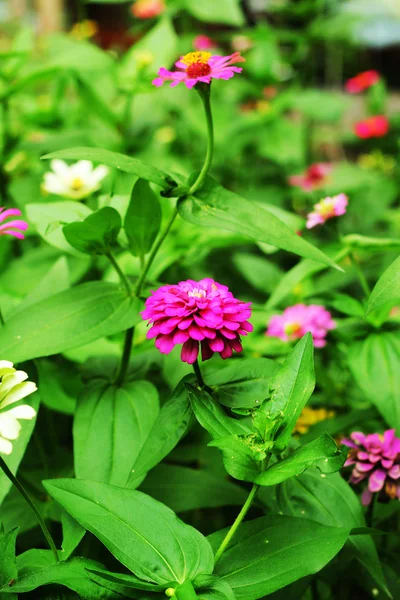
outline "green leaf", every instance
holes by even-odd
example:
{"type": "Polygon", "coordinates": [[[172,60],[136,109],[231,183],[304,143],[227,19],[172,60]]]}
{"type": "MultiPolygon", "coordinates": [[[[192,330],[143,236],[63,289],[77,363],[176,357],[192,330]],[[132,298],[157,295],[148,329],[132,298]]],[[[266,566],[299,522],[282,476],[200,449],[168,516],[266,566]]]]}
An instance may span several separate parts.
{"type": "Polygon", "coordinates": [[[241,9],[239,0],[218,0],[218,2],[214,2],[213,0],[202,0],[202,2],[193,2],[193,0],[181,0],[182,5],[192,16],[201,21],[213,23],[220,23],[225,25],[240,26],[244,25],[244,17],[241,9]]]}
{"type": "Polygon", "coordinates": [[[110,252],[112,245],[116,243],[117,237],[121,227],[121,218],[118,212],[114,208],[108,207],[103,207],[87,217],[84,221],[69,223],[63,227],[63,232],[69,244],[81,252],[89,254],[106,254],[110,252]]]}
{"type": "Polygon", "coordinates": [[[334,298],[328,302],[329,304],[338,311],[349,316],[364,318],[364,308],[362,304],[357,300],[351,296],[344,294],[335,294],[334,298]]]}
{"type": "Polygon", "coordinates": [[[141,178],[154,183],[166,190],[170,190],[172,181],[167,174],[155,167],[146,164],[137,159],[130,157],[126,155],[99,148],[83,147],[78,147],[57,151],[43,156],[42,159],[51,159],[55,158],[77,160],[88,160],[106,165],[128,173],[134,174],[141,178]]]}
{"type": "Polygon", "coordinates": [[[126,292],[118,285],[104,282],[89,282],[55,295],[35,304],[13,316],[0,331],[0,344],[4,356],[15,363],[30,359],[59,353],[91,342],[98,339],[127,329],[140,320],[139,311],[139,301],[126,296],[126,292]]]}
{"type": "Polygon", "coordinates": [[[369,335],[365,340],[353,343],[349,348],[348,361],[349,367],[356,382],[368,400],[374,404],[389,426],[396,428],[398,433],[400,432],[400,372],[399,368],[400,354],[400,336],[398,332],[384,332],[369,335]]]}
{"type": "Polygon", "coordinates": [[[156,238],[160,228],[162,215],[158,196],[153,192],[150,186],[145,180],[139,179],[135,184],[133,188],[131,198],[125,218],[124,225],[124,229],[127,235],[129,241],[131,252],[136,256],[143,256],[149,252],[156,238]]]}
{"type": "Polygon", "coordinates": [[[400,240],[391,238],[377,238],[369,237],[357,234],[350,234],[342,237],[342,242],[352,248],[356,249],[360,249],[371,252],[388,251],[399,248],[400,246],[400,240]]]}
{"type": "Polygon", "coordinates": [[[315,385],[314,358],[314,348],[311,334],[307,333],[295,346],[274,378],[271,385],[271,397],[265,407],[271,417],[281,414],[282,418],[274,443],[274,451],[281,452],[288,444],[293,430],[302,410],[313,392],[315,385]]]}
{"type": "Polygon", "coordinates": [[[237,252],[231,257],[236,268],[244,279],[250,283],[253,287],[264,295],[268,293],[272,293],[275,288],[279,283],[283,274],[280,268],[274,263],[263,257],[254,254],[242,252],[237,252]]]}
{"type": "MultiPolygon", "coordinates": [[[[16,560],[16,540],[18,533],[18,528],[15,528],[10,531],[0,538],[0,590],[4,586],[10,586],[10,583],[17,578],[18,574],[16,560]]],[[[12,592],[11,594],[4,594],[0,591],[0,600],[17,600],[17,594],[12,592]]]]}
{"type": "MultiPolygon", "coordinates": [[[[350,532],[350,528],[327,527],[313,521],[284,516],[274,515],[243,523],[215,568],[215,573],[231,586],[237,600],[257,600],[303,577],[319,572],[342,548],[350,532]]],[[[214,550],[218,548],[228,530],[222,530],[208,537],[214,550]]]]}
{"type": "Polygon", "coordinates": [[[99,579],[105,581],[119,584],[131,588],[156,592],[158,591],[162,592],[165,591],[165,585],[147,583],[130,574],[123,574],[110,572],[105,569],[96,568],[98,569],[91,568],[93,569],[88,569],[90,575],[95,575],[97,580],[99,579]]]}
{"type": "Polygon", "coordinates": [[[346,459],[348,451],[348,447],[342,446],[340,450],[335,442],[329,435],[325,434],[315,440],[297,449],[289,456],[275,463],[256,478],[255,482],[261,485],[269,486],[274,485],[300,474],[305,470],[311,467],[317,467],[323,474],[336,472],[341,469],[346,459]]]}
{"type": "Polygon", "coordinates": [[[372,291],[368,301],[366,315],[384,306],[389,303],[393,304],[400,299],[400,257],[398,257],[386,270],[380,278],[372,291]]]}
{"type": "Polygon", "coordinates": [[[247,236],[253,240],[266,243],[331,266],[336,266],[330,258],[318,249],[310,244],[300,237],[265,208],[259,206],[218,185],[211,177],[207,177],[204,185],[195,195],[178,200],[178,209],[182,218],[196,225],[226,229],[247,236]]]}
{"type": "Polygon", "coordinates": [[[257,454],[257,447],[254,451],[251,446],[251,438],[249,442],[245,436],[231,435],[225,437],[221,437],[210,442],[208,446],[216,447],[220,449],[222,453],[224,465],[228,473],[234,478],[242,481],[253,482],[257,479],[260,474],[262,459],[266,456],[257,454]]]}
{"type": "Polygon", "coordinates": [[[246,491],[237,485],[218,476],[203,470],[167,464],[159,464],[148,474],[140,489],[152,497],[164,503],[176,512],[180,512],[198,509],[221,507],[233,505],[243,505],[247,497],[246,491]]]}
{"type": "Polygon", "coordinates": [[[84,388],[82,395],[79,399],[73,427],[75,472],[78,478],[102,482],[122,487],[126,485],[136,460],[153,426],[158,414],[159,406],[157,389],[148,381],[135,381],[118,387],[96,380],[84,388]]]}
{"type": "Polygon", "coordinates": [[[210,574],[213,568],[213,555],[207,540],[196,530],[180,521],[170,509],[145,494],[137,491],[118,488],[98,482],[66,479],[44,481],[45,489],[84,527],[96,536],[116,558],[140,579],[157,584],[183,583],[199,574],[210,574]]]}
{"type": "Polygon", "coordinates": [[[278,369],[278,365],[272,360],[265,358],[259,358],[253,359],[249,359],[237,360],[233,361],[231,365],[210,373],[206,373],[205,377],[207,384],[213,388],[213,395],[222,405],[232,408],[252,408],[260,405],[265,398],[269,396],[269,392],[271,379],[275,374],[278,369]]]}
{"type": "Polygon", "coordinates": [[[35,361],[39,379],[38,384],[40,391],[42,403],[52,410],[62,413],[71,415],[74,414],[76,406],[76,398],[82,387],[81,377],[74,364],[57,362],[50,359],[43,358],[35,361]]]}
{"type": "Polygon", "coordinates": [[[65,560],[69,558],[78,546],[85,535],[86,531],[70,514],[63,510],[61,517],[63,535],[62,548],[60,555],[61,560],[65,560]]]}
{"type": "Polygon", "coordinates": [[[136,487],[146,473],[160,462],[176,445],[187,431],[192,419],[192,411],[187,391],[185,385],[186,381],[194,380],[192,376],[186,376],[178,385],[172,393],[170,397],[163,405],[150,431],[147,439],[140,451],[128,482],[127,487],[136,487]]]}
{"type": "Polygon", "coordinates": [[[222,580],[221,578],[214,575],[209,576],[203,575],[198,575],[193,583],[196,590],[197,597],[201,600],[235,600],[235,596],[228,583],[222,580]]]}

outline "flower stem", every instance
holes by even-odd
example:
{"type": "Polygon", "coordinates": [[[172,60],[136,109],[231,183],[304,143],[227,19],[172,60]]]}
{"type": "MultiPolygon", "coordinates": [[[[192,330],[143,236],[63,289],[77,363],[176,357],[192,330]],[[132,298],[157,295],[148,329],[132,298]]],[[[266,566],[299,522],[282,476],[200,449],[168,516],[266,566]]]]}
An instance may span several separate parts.
{"type": "Polygon", "coordinates": [[[3,327],[5,324],[5,320],[0,306],[0,322],[3,327]]]}
{"type": "Polygon", "coordinates": [[[218,563],[227,547],[247,513],[257,492],[259,488],[259,484],[253,484],[253,486],[246,501],[237,517],[217,551],[215,555],[214,566],[218,563]]]}
{"type": "Polygon", "coordinates": [[[366,278],[361,268],[358,260],[352,251],[351,253],[350,251],[349,256],[351,261],[356,272],[361,286],[366,297],[367,298],[369,298],[371,292],[366,278]]]}
{"type": "Polygon", "coordinates": [[[211,87],[209,84],[205,84],[197,88],[203,102],[206,118],[208,139],[206,156],[204,164],[198,177],[189,190],[188,195],[194,194],[201,186],[207,174],[212,162],[213,157],[214,141],[213,121],[210,101],[211,91],[211,87]]]}
{"type": "Polygon", "coordinates": [[[196,376],[199,387],[206,390],[209,394],[212,394],[213,390],[205,383],[201,372],[199,364],[197,358],[196,360],[193,364],[193,369],[196,376]]]}
{"type": "Polygon", "coordinates": [[[12,483],[17,489],[35,514],[36,517],[44,535],[49,545],[55,559],[55,562],[59,562],[59,558],[57,549],[55,544],[43,518],[35,505],[21,484],[11,471],[1,456],[0,457],[0,467],[4,473],[12,483]]]}
{"type": "Polygon", "coordinates": [[[193,600],[197,599],[197,595],[191,582],[192,581],[186,581],[175,589],[175,592],[174,597],[178,599],[179,600],[193,600]]]}
{"type": "Polygon", "coordinates": [[[124,345],[123,350],[121,361],[116,375],[115,382],[115,386],[121,386],[125,379],[129,365],[133,339],[134,335],[134,327],[130,327],[125,333],[124,345]]]}
{"type": "Polygon", "coordinates": [[[108,252],[106,255],[119,277],[121,282],[124,286],[129,296],[133,293],[132,292],[129,282],[127,278],[121,269],[112,253],[108,252]]]}

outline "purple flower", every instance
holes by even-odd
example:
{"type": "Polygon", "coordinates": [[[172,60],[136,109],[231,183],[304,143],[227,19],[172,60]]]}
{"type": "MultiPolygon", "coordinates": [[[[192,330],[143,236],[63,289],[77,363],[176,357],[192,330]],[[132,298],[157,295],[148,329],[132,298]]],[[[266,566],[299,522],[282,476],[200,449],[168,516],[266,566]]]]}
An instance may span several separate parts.
{"type": "Polygon", "coordinates": [[[382,435],[376,433],[367,435],[360,432],[354,432],[350,435],[350,439],[343,439],[342,443],[350,447],[349,456],[344,466],[355,465],[350,479],[350,483],[357,484],[368,478],[368,485],[362,495],[362,503],[367,506],[371,501],[374,493],[384,493],[392,499],[396,498],[400,499],[400,439],[395,436],[395,429],[389,429],[382,435]]]}
{"type": "Polygon", "coordinates": [[[5,209],[2,206],[0,209],[0,235],[10,235],[15,237],[19,239],[24,239],[24,235],[22,232],[27,230],[28,226],[28,223],[22,220],[13,220],[3,223],[7,218],[14,216],[21,216],[21,211],[15,208],[5,209]]]}
{"type": "Polygon", "coordinates": [[[250,303],[244,303],[234,297],[227,287],[216,282],[208,277],[197,282],[192,280],[183,281],[175,285],[166,285],[161,287],[146,300],[145,309],[141,314],[144,319],[149,321],[152,325],[147,334],[147,339],[156,338],[155,344],[162,354],[169,354],[176,345],[183,344],[181,354],[181,361],[191,364],[196,361],[201,343],[202,359],[207,361],[216,351],[223,359],[230,358],[234,349],[237,353],[243,351],[239,335],[246,335],[254,329],[248,321],[251,315],[250,303]]]}
{"type": "Polygon", "coordinates": [[[326,345],[325,337],[328,331],[335,328],[335,323],[332,319],[331,315],[323,306],[317,305],[310,305],[298,304],[285,309],[282,315],[274,315],[270,320],[266,334],[268,336],[279,338],[284,341],[289,341],[298,339],[302,337],[309,331],[312,335],[315,347],[322,347],[326,345]]]}

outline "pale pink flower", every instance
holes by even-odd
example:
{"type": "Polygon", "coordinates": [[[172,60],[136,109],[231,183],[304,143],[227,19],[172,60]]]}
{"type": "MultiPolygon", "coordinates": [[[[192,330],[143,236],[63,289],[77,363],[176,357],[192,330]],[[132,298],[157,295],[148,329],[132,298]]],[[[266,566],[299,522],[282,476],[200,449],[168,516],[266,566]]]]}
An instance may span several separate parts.
{"type": "Polygon", "coordinates": [[[213,56],[208,52],[194,51],[183,56],[175,64],[181,71],[169,71],[163,67],[159,69],[157,78],[152,82],[156,87],[160,87],[167,81],[171,81],[171,87],[174,87],[180,83],[185,83],[186,87],[191,89],[199,82],[210,84],[212,79],[222,79],[227,80],[233,77],[235,73],[240,73],[243,69],[231,65],[246,61],[238,52],[228,56],[213,56]]]}
{"type": "Polygon", "coordinates": [[[191,364],[195,363],[201,344],[202,360],[208,360],[216,351],[223,359],[230,358],[234,349],[237,353],[242,351],[240,336],[252,331],[253,327],[248,320],[251,315],[250,303],[245,303],[235,298],[226,286],[219,284],[208,277],[199,281],[187,280],[174,285],[166,285],[161,287],[146,300],[145,309],[140,315],[152,325],[147,334],[147,339],[156,338],[155,344],[162,354],[169,354],[176,345],[182,344],[181,361],[191,364]]]}
{"type": "Polygon", "coordinates": [[[132,6],[132,14],[136,17],[140,19],[148,19],[153,18],[159,15],[165,11],[165,4],[164,0],[136,0],[132,6]]]}
{"type": "Polygon", "coordinates": [[[195,50],[200,51],[206,51],[216,47],[216,43],[213,39],[206,35],[200,34],[194,38],[193,43],[195,50]]]}
{"type": "Polygon", "coordinates": [[[310,229],[318,225],[324,224],[328,220],[334,217],[340,216],[346,213],[346,208],[348,204],[348,197],[343,193],[342,193],[332,197],[327,197],[323,199],[318,203],[314,205],[314,210],[308,214],[307,219],[306,228],[310,229]]]}
{"type": "Polygon", "coordinates": [[[266,335],[272,337],[276,337],[284,341],[290,341],[302,338],[309,331],[312,335],[315,347],[322,347],[326,345],[325,338],[328,332],[336,327],[335,323],[332,319],[331,315],[323,306],[317,305],[310,305],[299,304],[286,308],[282,315],[274,315],[271,319],[269,323],[266,335]]]}
{"type": "Polygon", "coordinates": [[[0,235],[10,235],[15,237],[19,239],[24,239],[25,235],[21,232],[28,230],[28,222],[21,220],[13,220],[3,223],[7,218],[15,216],[21,216],[22,212],[18,209],[13,208],[7,209],[1,206],[0,211],[0,235]]]}
{"type": "Polygon", "coordinates": [[[392,498],[400,499],[400,439],[395,436],[395,429],[386,430],[383,435],[377,433],[366,435],[360,432],[354,432],[350,435],[350,439],[343,439],[342,443],[350,447],[349,456],[344,466],[355,465],[351,475],[350,482],[356,485],[368,478],[368,485],[362,495],[362,503],[367,506],[371,501],[374,493],[382,493],[392,498]]]}
{"type": "Polygon", "coordinates": [[[324,163],[315,163],[309,166],[305,172],[299,175],[294,175],[289,177],[289,184],[293,186],[302,188],[305,191],[310,191],[322,187],[326,182],[327,178],[331,172],[333,167],[331,163],[324,163]]]}

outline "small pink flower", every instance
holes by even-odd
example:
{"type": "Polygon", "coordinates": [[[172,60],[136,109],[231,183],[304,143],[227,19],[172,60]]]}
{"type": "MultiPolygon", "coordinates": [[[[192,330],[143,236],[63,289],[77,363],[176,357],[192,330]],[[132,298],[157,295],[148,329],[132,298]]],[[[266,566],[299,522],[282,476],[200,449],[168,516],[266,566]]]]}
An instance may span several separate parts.
{"type": "Polygon", "coordinates": [[[212,79],[229,79],[233,77],[235,73],[240,73],[242,68],[231,66],[235,63],[243,62],[246,60],[238,52],[228,56],[213,56],[208,52],[194,51],[183,56],[175,64],[181,71],[169,71],[163,67],[159,69],[157,78],[152,82],[156,87],[160,87],[167,81],[172,81],[171,87],[174,87],[183,81],[187,88],[191,89],[199,82],[210,84],[212,79]]]}
{"type": "Polygon", "coordinates": [[[357,136],[362,139],[367,139],[375,137],[383,137],[388,133],[389,129],[389,122],[387,118],[383,115],[377,115],[358,122],[354,126],[354,131],[357,136]]]}
{"type": "Polygon", "coordinates": [[[214,40],[209,37],[205,35],[199,35],[194,38],[193,43],[195,50],[200,51],[206,51],[216,47],[216,44],[214,40]]]}
{"type": "Polygon", "coordinates": [[[289,178],[290,185],[299,187],[306,191],[311,191],[323,186],[332,170],[332,163],[314,163],[303,174],[291,176],[289,178]]]}
{"type": "Polygon", "coordinates": [[[348,204],[348,197],[343,193],[342,193],[332,197],[327,197],[323,199],[318,203],[314,205],[314,210],[308,214],[307,219],[306,228],[310,229],[318,225],[324,224],[328,220],[334,217],[340,216],[346,213],[346,208],[348,204]]]}
{"type": "Polygon", "coordinates": [[[144,320],[148,320],[152,325],[147,334],[147,339],[156,338],[155,344],[162,354],[169,354],[176,345],[183,344],[181,354],[181,361],[192,364],[197,360],[200,343],[202,352],[202,360],[208,360],[216,351],[223,359],[230,358],[234,349],[237,353],[242,351],[240,336],[252,331],[253,327],[248,320],[251,315],[250,303],[245,303],[235,298],[226,286],[219,284],[208,277],[197,282],[192,280],[183,281],[175,285],[166,285],[161,287],[146,300],[145,309],[141,314],[144,320]]]}
{"type": "Polygon", "coordinates": [[[367,506],[371,501],[374,493],[380,493],[385,494],[391,498],[400,498],[400,439],[395,436],[395,429],[389,429],[382,435],[376,433],[367,435],[360,432],[354,432],[350,435],[350,439],[343,439],[342,443],[350,447],[349,456],[344,466],[355,465],[351,474],[350,482],[356,485],[368,478],[368,485],[362,495],[362,503],[367,506]]]}
{"type": "Polygon", "coordinates": [[[22,220],[13,220],[3,223],[7,218],[14,216],[21,216],[22,212],[18,209],[8,209],[0,208],[0,223],[2,223],[0,226],[0,235],[10,235],[15,237],[19,239],[24,239],[25,235],[21,232],[28,230],[28,223],[22,220]]]}
{"type": "Polygon", "coordinates": [[[370,70],[361,73],[354,77],[348,80],[345,84],[345,90],[349,93],[356,94],[361,92],[367,89],[379,81],[380,77],[379,73],[374,70],[370,70]]]}
{"type": "Polygon", "coordinates": [[[136,0],[131,8],[132,14],[136,17],[140,19],[148,19],[153,18],[161,14],[165,11],[165,4],[164,0],[136,0]]]}
{"type": "Polygon", "coordinates": [[[272,337],[276,337],[284,341],[290,341],[298,339],[302,337],[309,331],[312,335],[315,347],[322,347],[326,345],[325,338],[328,332],[336,327],[331,315],[323,306],[317,305],[310,305],[298,304],[285,309],[282,315],[274,315],[271,319],[269,323],[266,335],[272,337]]]}

